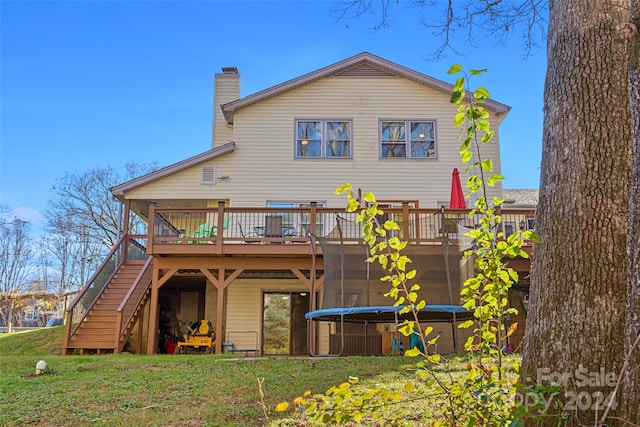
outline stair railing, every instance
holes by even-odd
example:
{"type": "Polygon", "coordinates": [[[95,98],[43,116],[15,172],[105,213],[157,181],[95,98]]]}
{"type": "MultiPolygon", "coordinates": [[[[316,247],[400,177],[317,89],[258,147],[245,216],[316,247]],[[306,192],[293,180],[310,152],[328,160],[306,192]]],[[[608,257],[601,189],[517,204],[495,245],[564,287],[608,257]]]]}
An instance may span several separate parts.
{"type": "Polygon", "coordinates": [[[139,236],[122,235],[93,275],[67,308],[65,315],[65,323],[64,348],[68,347],[70,338],[84,319],[100,296],[109,282],[113,277],[118,269],[127,258],[136,259],[143,259],[144,253],[144,246],[138,241],[139,236]]]}
{"type": "Polygon", "coordinates": [[[136,309],[138,309],[144,298],[152,282],[153,262],[153,257],[149,257],[128,292],[123,299],[117,310],[117,325],[115,338],[116,342],[116,352],[120,352],[124,342],[125,336],[132,326],[136,309]]]}

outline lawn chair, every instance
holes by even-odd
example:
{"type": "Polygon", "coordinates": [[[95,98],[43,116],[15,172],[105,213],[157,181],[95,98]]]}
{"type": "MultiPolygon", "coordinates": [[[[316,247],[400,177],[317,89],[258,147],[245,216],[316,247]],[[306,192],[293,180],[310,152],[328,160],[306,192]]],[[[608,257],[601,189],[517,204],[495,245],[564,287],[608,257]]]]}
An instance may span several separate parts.
{"type": "MultiPolygon", "coordinates": [[[[210,238],[215,239],[217,236],[217,225],[213,224],[210,222],[205,222],[198,227],[190,237],[195,238],[210,238]]],[[[229,222],[229,217],[225,217],[223,221],[223,230],[227,230],[229,222]]],[[[206,242],[200,241],[191,241],[188,243],[204,243],[206,242]]]]}

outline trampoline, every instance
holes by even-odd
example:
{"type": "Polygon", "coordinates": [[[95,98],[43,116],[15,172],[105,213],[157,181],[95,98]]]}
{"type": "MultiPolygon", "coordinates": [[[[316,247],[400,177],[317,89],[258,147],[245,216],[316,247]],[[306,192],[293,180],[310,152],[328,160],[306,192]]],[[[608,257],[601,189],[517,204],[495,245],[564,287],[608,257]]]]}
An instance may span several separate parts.
{"type": "MultiPolygon", "coordinates": [[[[397,321],[406,319],[413,320],[413,315],[410,313],[399,315],[399,311],[406,306],[371,306],[365,307],[332,308],[316,310],[308,313],[304,316],[307,320],[328,321],[339,321],[342,319],[347,322],[356,323],[392,323],[397,321]]],[[[420,321],[439,322],[444,322],[459,321],[473,319],[473,313],[461,306],[451,305],[428,305],[418,312],[418,317],[420,321]]]]}
{"type": "MultiPolygon", "coordinates": [[[[311,356],[341,356],[345,351],[345,342],[354,337],[360,340],[360,349],[364,344],[364,354],[381,353],[381,344],[371,345],[371,339],[381,340],[378,324],[397,324],[405,320],[414,320],[412,313],[399,313],[404,306],[387,305],[394,300],[384,296],[390,286],[388,282],[382,282],[380,278],[389,274],[376,263],[366,263],[369,251],[367,246],[360,239],[360,227],[354,222],[337,215],[334,230],[323,238],[312,236],[320,243],[324,264],[324,289],[321,309],[309,311],[305,316],[308,324],[308,349],[311,356]],[[324,353],[317,352],[320,329],[313,330],[314,322],[330,322],[333,326],[329,326],[329,351],[324,353]]],[[[428,303],[418,314],[418,321],[428,323],[446,322],[451,325],[454,352],[457,352],[457,322],[474,319],[473,314],[459,304],[459,286],[473,271],[473,261],[462,257],[462,250],[450,251],[446,233],[442,244],[418,247],[408,246],[405,251],[412,261],[411,267],[419,272],[413,282],[419,283],[418,300],[424,300],[428,303]],[[452,282],[457,283],[457,293],[453,289],[452,282]]],[[[311,291],[315,291],[315,274],[311,291]]],[[[396,332],[396,340],[400,339],[396,332]]]]}

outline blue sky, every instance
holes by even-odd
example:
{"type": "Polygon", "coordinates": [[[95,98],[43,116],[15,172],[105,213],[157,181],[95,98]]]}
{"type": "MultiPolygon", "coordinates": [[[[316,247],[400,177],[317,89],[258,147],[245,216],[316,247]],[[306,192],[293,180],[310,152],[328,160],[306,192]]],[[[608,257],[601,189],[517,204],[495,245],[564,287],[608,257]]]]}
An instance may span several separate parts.
{"type": "Polygon", "coordinates": [[[51,196],[51,186],[67,172],[81,172],[104,165],[119,167],[130,161],[168,165],[210,149],[213,77],[224,66],[237,66],[242,76],[242,97],[365,51],[444,81],[453,82],[455,78],[445,73],[454,62],[467,68],[489,68],[489,72],[471,84],[487,86],[493,98],[513,108],[499,129],[505,188],[538,188],[541,154],[543,85],[546,62],[543,48],[527,58],[516,36],[507,46],[495,46],[492,40],[483,41],[482,50],[433,62],[426,59],[440,41],[418,23],[418,10],[392,2],[390,28],[375,32],[370,29],[377,21],[374,15],[365,15],[356,20],[338,20],[330,13],[335,2],[287,1],[22,1],[0,0],[0,144],[0,202],[37,226],[51,196]]]}

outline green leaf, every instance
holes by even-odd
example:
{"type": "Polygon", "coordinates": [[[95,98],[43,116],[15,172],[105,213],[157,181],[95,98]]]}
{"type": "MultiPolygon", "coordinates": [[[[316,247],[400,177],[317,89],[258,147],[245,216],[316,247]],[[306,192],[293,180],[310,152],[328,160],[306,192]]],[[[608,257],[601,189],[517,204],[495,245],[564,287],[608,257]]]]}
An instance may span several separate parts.
{"type": "Polygon", "coordinates": [[[471,160],[472,156],[472,153],[469,151],[467,151],[461,154],[461,159],[463,163],[465,163],[471,160]]]}
{"type": "Polygon", "coordinates": [[[408,336],[412,334],[413,332],[413,323],[411,322],[408,323],[398,329],[399,332],[405,336],[408,336]]]}
{"type": "Polygon", "coordinates": [[[459,113],[454,116],[454,126],[457,127],[462,125],[465,121],[466,117],[465,113],[459,113]]]}
{"type": "Polygon", "coordinates": [[[482,170],[491,172],[493,168],[493,164],[491,159],[484,159],[483,161],[482,159],[481,166],[482,170]]]}
{"type": "Polygon", "coordinates": [[[492,131],[487,131],[485,135],[481,138],[481,143],[484,144],[488,143],[492,138],[494,134],[494,132],[492,131]]]}
{"type": "Polygon", "coordinates": [[[462,70],[462,66],[459,64],[453,64],[450,68],[447,73],[450,74],[455,74],[461,71],[462,70]]]}
{"type": "Polygon", "coordinates": [[[481,99],[487,99],[491,96],[490,95],[487,89],[483,87],[478,87],[474,92],[474,97],[481,99]]]}
{"type": "Polygon", "coordinates": [[[342,185],[338,187],[335,191],[335,194],[338,195],[344,193],[345,191],[349,191],[352,189],[352,185],[349,183],[343,183],[342,185]]]}
{"type": "Polygon", "coordinates": [[[400,228],[398,225],[395,221],[387,220],[383,225],[383,227],[387,230],[399,230],[400,228]]]}
{"type": "Polygon", "coordinates": [[[453,91],[450,98],[450,103],[452,104],[456,104],[460,102],[464,97],[464,91],[453,91]]]}
{"type": "Polygon", "coordinates": [[[405,306],[399,310],[398,314],[400,315],[405,314],[410,312],[411,310],[409,306],[405,306]]]}
{"type": "Polygon", "coordinates": [[[472,326],[473,326],[474,322],[473,320],[468,320],[464,322],[463,322],[458,325],[458,328],[464,329],[462,328],[468,328],[472,326]]]}
{"type": "Polygon", "coordinates": [[[415,357],[421,355],[420,351],[416,348],[414,346],[414,348],[406,350],[405,352],[405,356],[410,357],[415,357]]]}
{"type": "Polygon", "coordinates": [[[524,232],[523,233],[523,238],[528,240],[532,240],[536,243],[541,243],[541,239],[539,235],[535,232],[529,230],[524,232]]]}
{"type": "Polygon", "coordinates": [[[486,68],[482,69],[471,69],[469,72],[470,75],[479,75],[488,72],[488,69],[486,68]]]}
{"type": "Polygon", "coordinates": [[[504,176],[503,176],[499,174],[495,174],[488,178],[487,183],[489,186],[493,186],[504,179],[504,176]]]}
{"type": "Polygon", "coordinates": [[[470,140],[472,139],[466,139],[462,144],[459,151],[461,155],[462,154],[469,150],[472,141],[470,140]]]}
{"type": "Polygon", "coordinates": [[[370,203],[374,203],[375,201],[375,197],[373,193],[371,192],[367,192],[362,196],[364,201],[370,203]]]}

